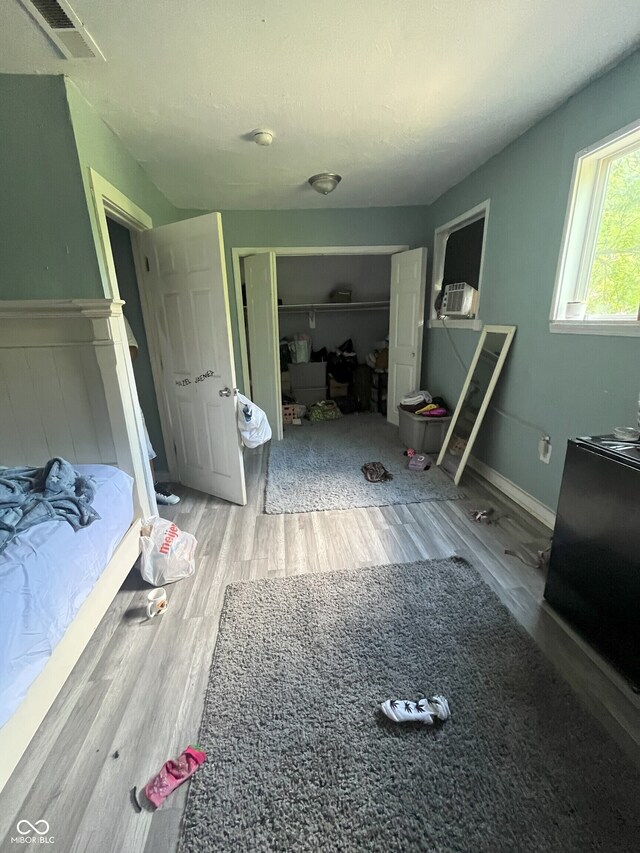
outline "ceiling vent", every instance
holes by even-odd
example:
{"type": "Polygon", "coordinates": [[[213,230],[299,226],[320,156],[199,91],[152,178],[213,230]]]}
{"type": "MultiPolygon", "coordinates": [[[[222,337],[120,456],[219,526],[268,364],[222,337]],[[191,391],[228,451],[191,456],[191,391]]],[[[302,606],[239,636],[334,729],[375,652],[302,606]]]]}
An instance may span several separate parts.
{"type": "Polygon", "coordinates": [[[64,0],[19,0],[66,59],[89,59],[98,58],[104,60],[105,58],[93,39],[69,4],[64,0]]]}

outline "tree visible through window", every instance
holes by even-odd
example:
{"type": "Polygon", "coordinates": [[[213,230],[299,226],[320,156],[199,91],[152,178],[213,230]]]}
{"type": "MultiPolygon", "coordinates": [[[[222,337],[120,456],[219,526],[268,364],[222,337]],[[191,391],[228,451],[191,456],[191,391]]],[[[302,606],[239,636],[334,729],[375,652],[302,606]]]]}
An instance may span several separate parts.
{"type": "Polygon", "coordinates": [[[602,212],[586,290],[587,318],[605,317],[638,318],[640,302],[640,148],[612,160],[609,164],[602,212]]]}

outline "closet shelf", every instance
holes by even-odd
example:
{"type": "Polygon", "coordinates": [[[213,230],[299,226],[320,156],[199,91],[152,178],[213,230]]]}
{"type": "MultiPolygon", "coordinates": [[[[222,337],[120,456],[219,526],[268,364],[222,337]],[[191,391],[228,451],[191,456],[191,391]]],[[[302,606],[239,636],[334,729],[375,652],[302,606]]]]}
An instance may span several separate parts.
{"type": "Polygon", "coordinates": [[[305,313],[311,311],[348,311],[379,310],[389,308],[390,303],[387,299],[386,301],[373,301],[342,303],[319,303],[279,305],[277,311],[287,313],[305,313]]]}

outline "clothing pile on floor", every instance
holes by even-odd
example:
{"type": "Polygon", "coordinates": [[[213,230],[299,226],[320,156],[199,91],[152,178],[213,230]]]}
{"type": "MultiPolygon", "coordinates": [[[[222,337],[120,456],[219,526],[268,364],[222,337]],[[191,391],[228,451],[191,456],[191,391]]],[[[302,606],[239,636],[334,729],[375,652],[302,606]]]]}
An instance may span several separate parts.
{"type": "Polygon", "coordinates": [[[308,420],[317,422],[320,421],[335,420],[342,417],[342,413],[335,401],[331,400],[327,400],[323,401],[320,401],[312,405],[308,412],[308,420]]]}
{"type": "Polygon", "coordinates": [[[366,463],[360,467],[367,481],[373,483],[379,483],[394,479],[393,478],[393,474],[387,470],[380,461],[366,463]]]}
{"type": "Polygon", "coordinates": [[[411,392],[402,398],[400,405],[401,409],[410,413],[432,418],[443,417],[448,416],[448,411],[444,399],[440,397],[433,397],[427,390],[418,390],[411,392]]]}

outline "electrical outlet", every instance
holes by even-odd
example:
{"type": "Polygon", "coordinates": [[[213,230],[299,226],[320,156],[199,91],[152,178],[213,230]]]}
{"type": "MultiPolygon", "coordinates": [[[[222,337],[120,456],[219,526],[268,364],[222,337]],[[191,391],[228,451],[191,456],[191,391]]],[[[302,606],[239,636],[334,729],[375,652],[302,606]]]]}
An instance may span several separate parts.
{"type": "Polygon", "coordinates": [[[539,460],[546,464],[549,464],[552,450],[552,446],[550,442],[550,436],[546,435],[541,438],[538,445],[539,451],[539,460]]]}

